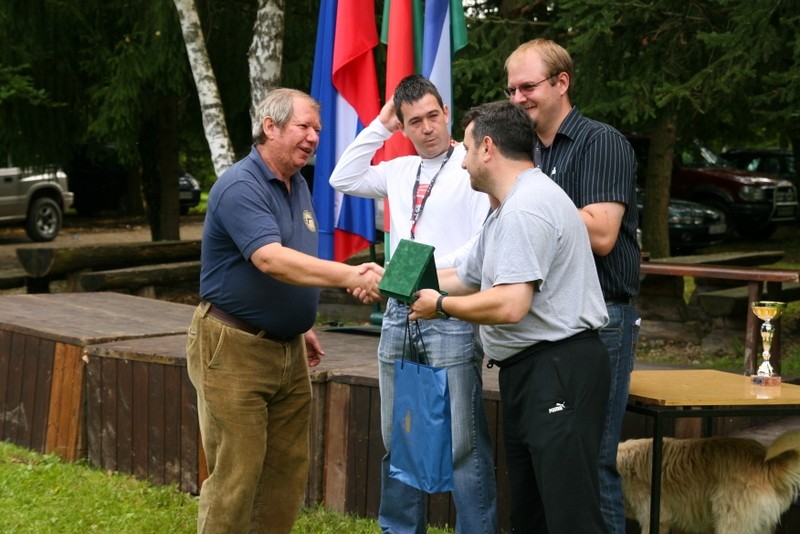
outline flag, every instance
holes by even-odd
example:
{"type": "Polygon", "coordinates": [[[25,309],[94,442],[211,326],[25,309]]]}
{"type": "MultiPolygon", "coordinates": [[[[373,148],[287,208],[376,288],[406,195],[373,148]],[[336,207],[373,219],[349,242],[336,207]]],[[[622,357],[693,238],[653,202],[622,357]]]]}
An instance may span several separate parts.
{"type": "MultiPolygon", "coordinates": [[[[451,55],[467,45],[465,17],[461,0],[426,0],[424,18],[419,0],[385,0],[381,41],[387,45],[386,99],[392,98],[396,86],[404,77],[418,72],[433,82],[451,112],[451,122],[453,118],[451,68],[451,55]]],[[[406,138],[396,134],[386,143],[385,158],[390,159],[398,156],[416,153],[413,146],[406,138]]],[[[384,227],[389,231],[389,213],[388,204],[384,206],[384,227]]]]}
{"type": "MultiPolygon", "coordinates": [[[[422,10],[419,0],[387,0],[384,4],[384,10],[381,40],[387,45],[386,54],[386,72],[385,95],[386,102],[392,98],[396,87],[403,78],[412,74],[418,73],[421,62],[422,40],[422,10]]],[[[412,154],[416,153],[412,143],[400,133],[396,133],[385,144],[384,157],[389,160],[399,156],[412,154]]]]}
{"type": "MultiPolygon", "coordinates": [[[[384,7],[381,40],[386,46],[386,72],[385,95],[386,102],[392,98],[396,87],[404,77],[418,72],[421,64],[422,36],[422,9],[419,0],[385,0],[384,7]]],[[[399,156],[417,154],[413,145],[402,133],[395,133],[384,145],[384,159],[389,160],[399,156]]],[[[384,230],[388,234],[390,230],[390,215],[388,201],[384,201],[384,230]]],[[[385,257],[388,262],[391,253],[385,249],[385,257]]],[[[385,236],[385,243],[389,242],[388,235],[385,236]]]]}
{"type": "Polygon", "coordinates": [[[378,115],[380,108],[377,77],[372,50],[378,43],[373,0],[321,0],[312,79],[311,96],[321,103],[322,130],[316,156],[313,195],[318,222],[320,239],[319,254],[321,258],[342,261],[374,242],[375,230],[374,200],[337,193],[329,184],[329,178],[340,156],[361,129],[378,115]]]}
{"type": "Polygon", "coordinates": [[[452,55],[467,45],[466,21],[461,0],[426,0],[425,7],[422,59],[422,75],[433,83],[439,91],[444,104],[451,110],[451,122],[453,108],[452,85],[451,75],[452,55]]]}

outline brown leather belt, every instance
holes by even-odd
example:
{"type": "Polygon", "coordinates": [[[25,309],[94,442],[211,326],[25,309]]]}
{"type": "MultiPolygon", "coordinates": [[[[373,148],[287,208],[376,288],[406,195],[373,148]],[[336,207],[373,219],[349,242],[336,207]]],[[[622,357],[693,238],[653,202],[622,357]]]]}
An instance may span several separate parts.
{"type": "Polygon", "coordinates": [[[209,303],[208,314],[233,327],[255,336],[259,334],[262,330],[239,319],[235,316],[231,315],[210,303],[209,303]]]}

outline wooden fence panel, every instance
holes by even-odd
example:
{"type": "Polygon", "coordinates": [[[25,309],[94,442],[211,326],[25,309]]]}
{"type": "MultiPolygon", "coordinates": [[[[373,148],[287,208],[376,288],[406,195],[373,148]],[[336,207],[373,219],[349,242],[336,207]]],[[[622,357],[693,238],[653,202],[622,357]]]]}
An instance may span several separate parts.
{"type": "Polygon", "coordinates": [[[24,351],[25,336],[9,333],[10,339],[8,353],[8,379],[3,409],[5,421],[2,438],[18,445],[32,447],[27,439],[28,416],[26,412],[26,408],[22,402],[22,390],[21,379],[23,371],[24,351]]]}
{"type": "Polygon", "coordinates": [[[11,379],[10,375],[11,373],[11,332],[4,330],[0,330],[0,439],[6,439],[6,427],[12,424],[11,420],[13,416],[13,409],[9,400],[9,390],[11,379]]]}
{"type": "Polygon", "coordinates": [[[202,454],[196,405],[197,397],[185,364],[185,335],[116,341],[89,347],[90,358],[87,385],[92,390],[102,388],[102,395],[90,390],[87,405],[88,428],[103,431],[92,430],[89,435],[90,462],[103,468],[129,473],[157,484],[176,484],[184,491],[196,494],[207,475],[202,454]]]}
{"type": "Polygon", "coordinates": [[[75,461],[83,457],[84,431],[82,424],[83,418],[84,364],[82,357],[82,347],[61,343],[56,343],[55,347],[47,435],[46,453],[54,453],[68,461],[75,461]]]}

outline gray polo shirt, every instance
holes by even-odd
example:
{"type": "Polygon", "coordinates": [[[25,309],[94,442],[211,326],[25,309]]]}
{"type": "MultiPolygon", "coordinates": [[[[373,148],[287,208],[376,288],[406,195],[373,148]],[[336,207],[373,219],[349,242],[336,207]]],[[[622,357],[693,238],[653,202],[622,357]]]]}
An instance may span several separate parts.
{"type": "Polygon", "coordinates": [[[501,361],[540,341],[559,341],[586,330],[598,330],[607,323],[608,317],[586,228],[574,205],[564,191],[538,169],[530,169],[519,175],[515,186],[497,210],[487,219],[478,243],[472,250],[466,262],[457,269],[458,278],[467,285],[485,290],[496,285],[534,282],[535,291],[529,313],[518,324],[496,325],[480,325],[481,338],[486,354],[492,359],[501,361]]]}

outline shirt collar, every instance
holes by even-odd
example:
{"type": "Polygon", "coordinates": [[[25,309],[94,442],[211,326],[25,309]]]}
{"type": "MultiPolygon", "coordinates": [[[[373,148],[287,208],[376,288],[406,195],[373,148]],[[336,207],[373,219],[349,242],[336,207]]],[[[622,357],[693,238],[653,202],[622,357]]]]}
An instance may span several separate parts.
{"type": "Polygon", "coordinates": [[[579,125],[583,116],[575,105],[572,108],[562,122],[556,134],[556,136],[562,135],[572,140],[576,138],[579,132],[579,125]]]}
{"type": "MultiPolygon", "coordinates": [[[[262,158],[255,144],[254,143],[248,156],[260,170],[263,178],[268,182],[275,181],[280,182],[281,184],[285,183],[277,177],[266,164],[262,158]]],[[[302,179],[302,175],[299,170],[291,176],[290,180],[293,186],[297,181],[298,179],[302,179]]]]}

